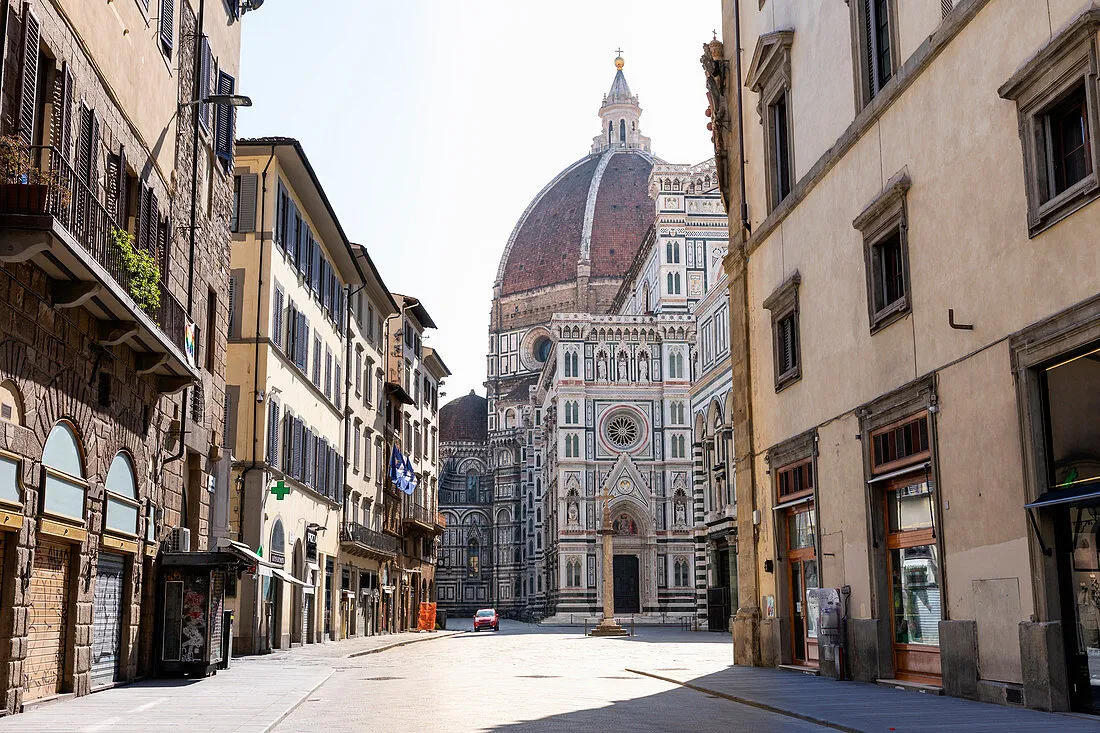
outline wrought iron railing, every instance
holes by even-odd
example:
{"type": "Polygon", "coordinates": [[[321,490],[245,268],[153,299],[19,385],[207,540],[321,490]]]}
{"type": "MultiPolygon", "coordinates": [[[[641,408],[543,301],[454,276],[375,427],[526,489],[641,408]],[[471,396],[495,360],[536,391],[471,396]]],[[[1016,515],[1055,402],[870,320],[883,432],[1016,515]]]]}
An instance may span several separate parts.
{"type": "Polygon", "coordinates": [[[398,550],[398,542],[397,538],[385,535],[354,522],[345,522],[341,528],[341,541],[353,542],[390,554],[396,555],[398,550]]]}
{"type": "MultiPolygon", "coordinates": [[[[94,189],[90,187],[65,159],[61,152],[51,146],[35,146],[30,149],[31,159],[39,171],[38,184],[46,187],[45,210],[33,211],[18,206],[15,210],[4,201],[2,214],[45,214],[53,217],[72,237],[127,293],[131,292],[130,281],[113,234],[118,227],[115,217],[99,200],[94,189]]],[[[184,340],[187,317],[183,307],[164,285],[163,279],[158,283],[159,295],[159,306],[143,310],[181,351],[185,351],[184,340]]]]}
{"type": "Polygon", "coordinates": [[[424,506],[416,503],[406,498],[402,502],[402,515],[405,521],[414,521],[429,526],[434,525],[436,519],[435,512],[424,506]]]}

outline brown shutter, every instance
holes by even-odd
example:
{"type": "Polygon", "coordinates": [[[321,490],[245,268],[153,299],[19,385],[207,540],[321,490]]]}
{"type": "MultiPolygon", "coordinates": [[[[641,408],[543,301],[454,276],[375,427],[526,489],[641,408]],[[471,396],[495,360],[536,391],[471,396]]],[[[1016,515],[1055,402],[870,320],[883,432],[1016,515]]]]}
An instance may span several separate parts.
{"type": "Polygon", "coordinates": [[[25,7],[24,22],[23,63],[19,107],[19,135],[24,144],[28,146],[32,145],[35,119],[40,37],[40,25],[38,19],[31,11],[29,2],[25,7]]]}
{"type": "Polygon", "coordinates": [[[256,226],[258,179],[258,174],[243,174],[241,178],[239,193],[238,232],[251,232],[255,230],[256,226]]]}

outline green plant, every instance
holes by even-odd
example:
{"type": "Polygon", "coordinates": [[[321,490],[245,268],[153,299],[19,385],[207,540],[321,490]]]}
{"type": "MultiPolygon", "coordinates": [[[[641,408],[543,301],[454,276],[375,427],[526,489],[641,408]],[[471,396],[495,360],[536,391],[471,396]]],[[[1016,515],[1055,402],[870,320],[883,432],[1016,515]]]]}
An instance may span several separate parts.
{"type": "Polygon", "coordinates": [[[33,163],[31,151],[17,135],[0,135],[0,174],[4,183],[21,184],[42,184],[47,182],[43,177],[41,172],[33,163]]]}
{"type": "Polygon", "coordinates": [[[149,315],[153,315],[158,311],[160,304],[159,270],[155,259],[151,253],[136,248],[133,235],[115,227],[111,232],[111,236],[119,252],[122,267],[129,280],[129,292],[141,308],[149,315]]]}

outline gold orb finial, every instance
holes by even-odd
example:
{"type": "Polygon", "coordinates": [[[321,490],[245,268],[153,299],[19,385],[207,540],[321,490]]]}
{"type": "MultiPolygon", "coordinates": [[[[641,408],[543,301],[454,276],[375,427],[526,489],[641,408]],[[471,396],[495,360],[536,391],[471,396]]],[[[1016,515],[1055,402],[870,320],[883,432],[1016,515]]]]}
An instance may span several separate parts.
{"type": "Polygon", "coordinates": [[[614,61],[617,70],[622,70],[625,64],[625,61],[622,56],[622,52],[621,48],[616,51],[617,55],[614,61]]]}

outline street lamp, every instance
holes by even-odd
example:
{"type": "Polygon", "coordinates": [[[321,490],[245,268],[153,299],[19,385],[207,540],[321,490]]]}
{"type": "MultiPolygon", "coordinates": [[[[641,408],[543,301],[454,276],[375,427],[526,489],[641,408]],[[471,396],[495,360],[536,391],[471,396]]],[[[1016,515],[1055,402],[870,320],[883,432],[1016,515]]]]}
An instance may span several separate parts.
{"type": "Polygon", "coordinates": [[[250,97],[242,95],[230,94],[214,94],[206,97],[200,100],[194,100],[180,104],[181,107],[191,107],[200,104],[219,104],[234,107],[252,107],[252,101],[250,97]]]}

